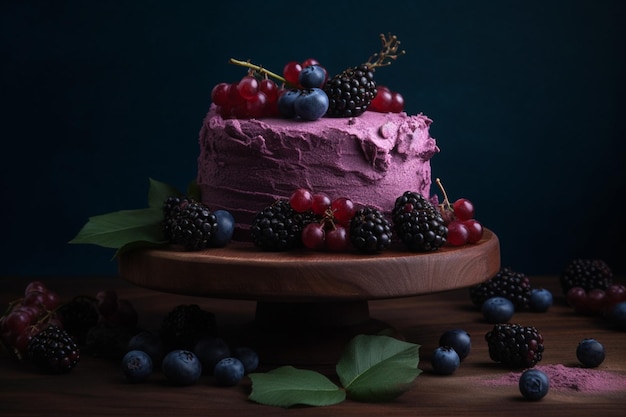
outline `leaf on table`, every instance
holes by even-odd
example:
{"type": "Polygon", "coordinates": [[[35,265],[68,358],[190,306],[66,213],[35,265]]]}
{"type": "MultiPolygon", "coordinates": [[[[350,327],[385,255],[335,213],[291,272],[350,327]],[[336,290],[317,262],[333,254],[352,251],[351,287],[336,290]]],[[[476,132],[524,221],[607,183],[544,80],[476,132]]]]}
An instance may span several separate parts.
{"type": "Polygon", "coordinates": [[[357,401],[372,402],[378,402],[389,401],[409,390],[415,379],[422,371],[418,369],[419,359],[419,345],[401,341],[391,337],[382,335],[358,335],[352,339],[344,351],[337,365],[336,370],[342,385],[346,389],[348,397],[357,401]]]}
{"type": "Polygon", "coordinates": [[[298,369],[291,366],[284,366],[265,373],[254,373],[249,375],[252,382],[252,389],[249,399],[262,404],[287,408],[296,405],[326,406],[336,404],[345,400],[345,391],[332,382],[325,376],[315,371],[298,369]]]}
{"type": "Polygon", "coordinates": [[[78,244],[93,244],[109,248],[121,248],[132,243],[143,242],[150,244],[161,244],[165,241],[161,227],[163,213],[161,208],[144,208],[146,209],[126,210],[90,217],[87,222],[79,232],[69,243],[78,244]]]}

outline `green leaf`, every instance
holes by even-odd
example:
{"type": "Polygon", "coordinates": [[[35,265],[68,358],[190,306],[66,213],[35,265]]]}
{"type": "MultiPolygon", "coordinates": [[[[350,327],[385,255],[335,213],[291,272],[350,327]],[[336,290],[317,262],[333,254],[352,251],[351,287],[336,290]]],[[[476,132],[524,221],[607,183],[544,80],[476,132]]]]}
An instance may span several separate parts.
{"type": "Polygon", "coordinates": [[[297,369],[291,366],[284,366],[265,373],[254,373],[249,375],[252,382],[252,389],[249,399],[262,404],[287,408],[298,404],[316,406],[324,406],[336,404],[345,400],[345,391],[336,385],[325,376],[314,371],[297,369]]]}
{"type": "Polygon", "coordinates": [[[162,209],[160,208],[150,208],[131,210],[126,210],[90,217],[88,221],[79,232],[69,243],[76,244],[93,244],[109,248],[114,248],[119,249],[127,245],[139,242],[146,242],[149,244],[158,244],[163,243],[164,239],[161,228],[161,224],[163,216],[162,209]]]}
{"type": "Polygon", "coordinates": [[[191,181],[189,185],[188,184],[187,194],[189,197],[197,201],[202,201],[201,196],[201,191],[199,186],[195,180],[191,181]]]}
{"type": "Polygon", "coordinates": [[[155,180],[151,178],[149,178],[150,184],[148,195],[148,203],[149,207],[154,208],[162,209],[164,201],[171,196],[180,196],[182,195],[176,188],[172,186],[155,180]]]}
{"type": "Polygon", "coordinates": [[[342,385],[346,389],[348,397],[357,401],[374,402],[390,401],[410,389],[414,380],[422,372],[417,367],[419,363],[419,345],[401,341],[391,337],[382,335],[358,335],[352,339],[344,351],[337,365],[336,370],[342,385]]]}

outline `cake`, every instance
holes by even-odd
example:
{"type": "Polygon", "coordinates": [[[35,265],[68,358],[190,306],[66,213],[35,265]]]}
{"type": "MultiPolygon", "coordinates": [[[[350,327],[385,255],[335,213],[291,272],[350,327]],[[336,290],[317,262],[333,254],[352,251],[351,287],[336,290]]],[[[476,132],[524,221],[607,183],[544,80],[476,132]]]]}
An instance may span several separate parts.
{"type": "Polygon", "coordinates": [[[430,160],[439,150],[436,141],[429,133],[430,119],[423,114],[409,115],[405,112],[389,113],[366,111],[357,117],[343,118],[325,117],[315,121],[280,118],[223,119],[216,105],[212,104],[204,120],[200,131],[197,181],[203,202],[214,210],[228,210],[237,221],[235,238],[245,239],[245,233],[257,212],[279,198],[287,198],[297,187],[328,194],[331,198],[348,197],[356,203],[375,207],[387,214],[391,212],[396,198],[409,189],[426,197],[430,196],[431,178],[430,160]]]}

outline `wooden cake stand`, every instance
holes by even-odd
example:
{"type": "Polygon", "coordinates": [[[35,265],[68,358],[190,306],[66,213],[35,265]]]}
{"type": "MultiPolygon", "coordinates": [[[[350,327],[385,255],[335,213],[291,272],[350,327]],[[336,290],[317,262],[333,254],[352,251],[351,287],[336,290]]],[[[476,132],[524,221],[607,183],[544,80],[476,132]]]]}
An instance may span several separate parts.
{"type": "Polygon", "coordinates": [[[120,255],[119,270],[121,278],[140,286],[169,293],[219,298],[253,300],[257,303],[255,319],[246,329],[240,329],[238,343],[246,343],[257,349],[264,362],[277,364],[336,363],[344,344],[356,334],[372,334],[392,327],[369,317],[368,300],[395,298],[426,294],[471,286],[493,277],[500,269],[500,250],[497,235],[486,229],[480,242],[459,247],[445,247],[431,253],[412,253],[401,248],[390,250],[374,255],[365,255],[354,253],[327,253],[308,250],[281,252],[264,252],[249,243],[231,243],[227,247],[188,252],[173,248],[138,250],[120,255]]]}

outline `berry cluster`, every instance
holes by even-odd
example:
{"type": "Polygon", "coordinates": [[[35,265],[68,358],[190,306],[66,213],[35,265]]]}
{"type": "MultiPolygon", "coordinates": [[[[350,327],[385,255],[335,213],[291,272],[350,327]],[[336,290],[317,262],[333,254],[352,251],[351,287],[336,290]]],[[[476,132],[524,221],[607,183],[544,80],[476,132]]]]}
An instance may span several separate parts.
{"type": "Polygon", "coordinates": [[[172,385],[183,386],[195,384],[202,375],[211,375],[218,386],[236,386],[244,375],[255,370],[259,364],[258,354],[251,348],[244,346],[231,346],[222,338],[217,335],[217,328],[214,314],[194,304],[175,306],[164,318],[157,332],[145,330],[137,333],[129,340],[121,361],[122,371],[127,380],[132,383],[144,382],[158,368],[172,385]]]}
{"type": "Polygon", "coordinates": [[[211,100],[218,108],[219,114],[225,119],[235,118],[242,119],[268,117],[274,117],[278,115],[278,108],[277,104],[278,98],[281,93],[281,88],[272,80],[266,77],[260,78],[252,74],[247,74],[241,78],[238,82],[230,83],[222,82],[214,86],[211,93],[211,100]]]}
{"type": "Polygon", "coordinates": [[[225,210],[212,211],[205,205],[187,197],[171,196],[164,200],[162,229],[165,238],[174,244],[181,245],[185,250],[194,251],[212,247],[223,247],[231,240],[235,226],[235,221],[231,213],[225,210]]]}
{"type": "Polygon", "coordinates": [[[439,178],[436,181],[442,191],[445,200],[438,206],[448,230],[447,243],[453,246],[460,246],[469,243],[476,243],[482,239],[483,233],[483,226],[474,217],[475,211],[473,203],[469,200],[465,198],[460,198],[451,203],[448,198],[447,194],[439,178]]]}
{"type": "Polygon", "coordinates": [[[57,292],[50,289],[41,281],[32,281],[26,285],[23,297],[10,303],[5,313],[0,318],[0,341],[19,359],[25,359],[29,343],[36,334],[51,325],[63,327],[55,312],[60,303],[60,298],[57,292]]]}
{"type": "Polygon", "coordinates": [[[405,104],[402,95],[382,86],[377,86],[373,78],[375,68],[388,65],[405,51],[398,51],[399,42],[395,36],[386,37],[381,34],[382,46],[381,51],[373,55],[368,62],[347,69],[329,79],[328,72],[315,58],[309,58],[302,62],[290,61],[283,67],[282,76],[250,62],[231,59],[230,63],[249,68],[248,73],[238,81],[233,83],[221,82],[214,86],[211,93],[212,102],[218,107],[218,113],[225,119],[235,118],[242,119],[273,117],[296,118],[300,120],[313,121],[325,116],[334,117],[351,117],[358,116],[368,109],[379,112],[401,112],[405,104]]]}
{"type": "Polygon", "coordinates": [[[561,286],[568,304],[578,314],[603,315],[619,328],[626,329],[626,285],[614,283],[612,270],[605,261],[598,259],[577,258],[570,261],[563,270],[560,277],[561,286]]]}
{"type": "Polygon", "coordinates": [[[377,91],[375,96],[372,100],[367,110],[384,113],[390,112],[391,113],[399,113],[403,111],[404,107],[404,97],[400,93],[390,90],[387,86],[377,85],[377,91]]]}
{"type": "Polygon", "coordinates": [[[469,355],[471,348],[471,337],[464,329],[452,329],[446,331],[439,337],[439,346],[435,349],[431,358],[431,364],[434,372],[443,375],[449,375],[455,372],[460,365],[461,361],[469,355]]]}
{"type": "Polygon", "coordinates": [[[485,339],[488,344],[490,358],[493,360],[511,368],[533,368],[542,358],[544,347],[544,338],[534,326],[525,326],[518,324],[504,323],[506,324],[495,324],[490,332],[486,332],[485,339]]]}

